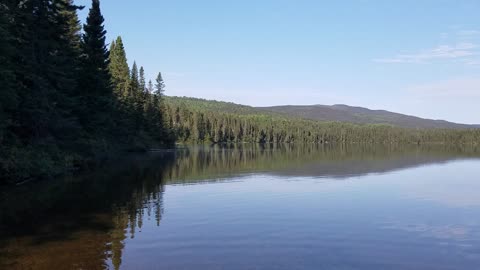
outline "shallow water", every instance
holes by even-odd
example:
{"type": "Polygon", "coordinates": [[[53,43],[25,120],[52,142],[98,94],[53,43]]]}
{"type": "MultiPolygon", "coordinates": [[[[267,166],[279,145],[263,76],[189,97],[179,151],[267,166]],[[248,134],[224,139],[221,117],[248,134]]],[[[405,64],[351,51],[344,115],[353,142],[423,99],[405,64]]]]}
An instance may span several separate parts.
{"type": "Polygon", "coordinates": [[[399,147],[347,146],[341,147],[299,146],[261,147],[253,144],[227,147],[193,147],[171,152],[128,157],[89,174],[43,183],[37,183],[2,191],[0,206],[0,268],[11,269],[434,269],[476,269],[480,263],[480,156],[476,150],[440,147],[399,147]]]}

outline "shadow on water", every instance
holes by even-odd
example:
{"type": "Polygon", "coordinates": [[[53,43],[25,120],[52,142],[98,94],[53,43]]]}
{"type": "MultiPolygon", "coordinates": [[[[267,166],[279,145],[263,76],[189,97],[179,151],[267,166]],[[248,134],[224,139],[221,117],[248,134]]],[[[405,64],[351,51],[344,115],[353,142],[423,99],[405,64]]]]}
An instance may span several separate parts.
{"type": "Polygon", "coordinates": [[[278,145],[246,145],[204,146],[190,147],[171,152],[125,157],[112,164],[91,173],[50,182],[34,183],[0,191],[0,268],[11,269],[106,269],[109,261],[115,270],[120,268],[126,237],[135,237],[135,232],[141,229],[146,218],[155,220],[160,227],[164,205],[163,201],[164,187],[170,184],[197,184],[218,181],[225,181],[234,176],[257,173],[288,177],[295,176],[324,177],[339,179],[373,173],[379,173],[460,159],[479,158],[478,150],[444,146],[430,147],[396,147],[351,145],[339,147],[278,145]]]}
{"type": "Polygon", "coordinates": [[[134,228],[141,225],[145,208],[148,207],[148,216],[152,215],[160,222],[162,209],[163,169],[174,163],[174,153],[166,153],[140,157],[128,157],[113,165],[93,173],[46,183],[36,183],[2,191],[2,198],[0,204],[0,243],[4,248],[0,250],[0,268],[21,269],[104,269],[106,259],[118,260],[121,256],[122,242],[126,236],[125,231],[127,227],[134,228]]]}

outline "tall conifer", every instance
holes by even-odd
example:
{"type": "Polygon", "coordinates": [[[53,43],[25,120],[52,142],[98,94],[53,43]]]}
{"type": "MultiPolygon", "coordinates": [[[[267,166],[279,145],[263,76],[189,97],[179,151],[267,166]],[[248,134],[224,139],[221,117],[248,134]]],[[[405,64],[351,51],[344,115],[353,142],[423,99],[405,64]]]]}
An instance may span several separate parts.
{"type": "Polygon", "coordinates": [[[100,4],[99,0],[92,0],[92,6],[89,11],[87,22],[84,26],[83,43],[83,61],[81,83],[81,88],[84,93],[83,103],[84,107],[80,117],[84,126],[90,130],[96,130],[107,127],[105,125],[108,121],[109,114],[112,112],[112,96],[110,75],[108,71],[108,63],[109,53],[105,45],[106,36],[106,32],[103,25],[104,21],[100,8],[100,4]]]}
{"type": "Polygon", "coordinates": [[[144,92],[145,92],[146,86],[145,74],[143,66],[141,68],[140,66],[139,77],[139,86],[141,91],[144,92]]]}
{"type": "Polygon", "coordinates": [[[113,45],[110,51],[110,58],[109,69],[112,79],[113,88],[116,94],[120,99],[125,100],[128,96],[129,80],[130,72],[128,64],[125,50],[122,38],[120,36],[112,43],[113,45]]]}
{"type": "Polygon", "coordinates": [[[132,67],[130,81],[133,92],[135,93],[138,91],[139,87],[139,73],[138,68],[136,62],[134,62],[132,67]]]}
{"type": "Polygon", "coordinates": [[[156,89],[155,93],[161,100],[161,98],[164,94],[165,84],[161,73],[158,73],[156,80],[155,91],[156,89]]]}
{"type": "Polygon", "coordinates": [[[151,80],[149,80],[147,86],[147,92],[151,94],[153,94],[154,90],[154,88],[153,84],[151,80]]]}

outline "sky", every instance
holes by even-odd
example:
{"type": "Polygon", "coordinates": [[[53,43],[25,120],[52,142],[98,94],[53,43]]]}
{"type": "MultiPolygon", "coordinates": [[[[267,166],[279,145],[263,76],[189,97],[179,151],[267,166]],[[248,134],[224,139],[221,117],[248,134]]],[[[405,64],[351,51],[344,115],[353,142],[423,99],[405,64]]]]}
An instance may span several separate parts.
{"type": "MultiPolygon", "coordinates": [[[[153,80],[160,71],[165,79],[167,95],[205,98],[258,106],[282,105],[341,104],[388,110],[428,118],[480,125],[480,0],[332,0],[328,1],[308,0],[144,0],[132,1],[102,0],[101,5],[109,42],[119,35],[123,38],[130,64],[136,61],[139,66],[144,66],[148,78],[153,80]]],[[[75,0],[76,4],[87,6],[79,15],[84,22],[91,0],[75,0]]]]}

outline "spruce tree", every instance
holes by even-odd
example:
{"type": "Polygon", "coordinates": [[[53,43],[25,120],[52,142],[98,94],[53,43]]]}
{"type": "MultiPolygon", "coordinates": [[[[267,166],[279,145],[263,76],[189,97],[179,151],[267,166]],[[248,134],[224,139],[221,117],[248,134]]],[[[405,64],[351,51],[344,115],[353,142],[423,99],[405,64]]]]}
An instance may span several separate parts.
{"type": "Polygon", "coordinates": [[[139,77],[139,92],[140,90],[139,96],[139,100],[140,104],[139,105],[145,114],[147,102],[147,98],[148,93],[147,92],[146,85],[145,74],[143,66],[141,68],[140,66],[139,77]]]}
{"type": "Polygon", "coordinates": [[[135,130],[137,132],[139,132],[143,123],[142,119],[143,117],[143,110],[142,95],[143,93],[140,88],[139,75],[139,71],[136,62],[134,62],[132,68],[130,80],[131,103],[133,110],[133,118],[135,130]]]}
{"type": "Polygon", "coordinates": [[[154,128],[158,135],[157,139],[166,143],[167,139],[167,133],[164,127],[164,108],[162,100],[162,94],[163,96],[165,85],[161,73],[158,73],[156,80],[155,89],[153,95],[153,107],[155,111],[152,121],[154,124],[154,128]]]}
{"type": "Polygon", "coordinates": [[[134,62],[132,68],[131,72],[130,83],[132,91],[132,93],[135,93],[135,97],[139,90],[139,73],[138,68],[136,62],[134,62]]]}
{"type": "Polygon", "coordinates": [[[78,82],[78,74],[80,70],[81,42],[81,26],[76,12],[84,7],[75,6],[72,0],[52,0],[53,21],[56,31],[55,38],[52,38],[57,44],[54,50],[55,53],[50,57],[55,68],[55,72],[50,80],[57,89],[57,112],[63,114],[58,124],[55,128],[55,135],[65,140],[70,141],[78,137],[78,132],[80,128],[74,112],[80,110],[78,82]]]}
{"type": "Polygon", "coordinates": [[[54,106],[54,98],[56,98],[56,94],[48,79],[55,77],[51,73],[54,69],[51,60],[53,50],[56,44],[51,40],[48,39],[54,30],[49,19],[51,7],[49,1],[28,1],[21,8],[22,17],[25,28],[20,30],[21,39],[20,50],[16,56],[19,58],[18,75],[21,82],[19,80],[19,94],[21,110],[18,115],[18,120],[20,128],[20,136],[24,143],[30,144],[39,143],[49,135],[49,126],[52,122],[51,118],[54,106]]]}
{"type": "Polygon", "coordinates": [[[129,86],[129,82],[130,70],[128,64],[125,50],[122,38],[119,36],[112,44],[110,52],[110,58],[109,69],[112,79],[112,86],[116,95],[120,99],[124,101],[128,98],[129,94],[128,92],[129,86]]]}
{"type": "Polygon", "coordinates": [[[153,94],[154,88],[153,84],[151,80],[149,80],[145,91],[146,100],[145,109],[145,116],[147,124],[147,127],[153,138],[155,138],[155,121],[154,121],[156,110],[154,103],[155,96],[153,94]]]}
{"type": "Polygon", "coordinates": [[[141,94],[139,78],[139,71],[136,62],[134,62],[132,66],[132,68],[130,78],[130,88],[129,88],[131,96],[131,102],[134,109],[137,110],[139,106],[141,98],[141,94]]]}
{"type": "Polygon", "coordinates": [[[147,92],[151,94],[153,94],[154,90],[154,88],[153,84],[151,80],[150,79],[147,85],[147,92]]]}
{"type": "Polygon", "coordinates": [[[65,31],[62,35],[69,43],[69,48],[73,50],[77,53],[81,53],[81,44],[82,40],[81,31],[82,28],[77,14],[77,10],[81,10],[85,7],[75,5],[73,0],[55,0],[55,5],[59,12],[59,16],[64,27],[65,31]]]}
{"type": "Polygon", "coordinates": [[[55,140],[64,135],[61,126],[69,124],[65,121],[67,113],[62,106],[63,102],[67,102],[67,96],[72,93],[72,88],[65,89],[71,81],[69,69],[72,65],[74,56],[69,53],[69,44],[66,44],[66,39],[63,35],[67,27],[59,14],[59,10],[52,1],[44,0],[27,1],[20,5],[16,6],[17,10],[16,22],[19,26],[16,30],[17,39],[15,59],[16,65],[15,71],[17,80],[17,86],[20,110],[16,113],[17,131],[23,142],[32,146],[37,145],[42,145],[47,141],[55,140]]]}
{"type": "Polygon", "coordinates": [[[149,127],[148,114],[157,115],[158,106],[153,107],[150,93],[153,87],[150,82],[146,90],[143,67],[139,72],[136,65],[130,74],[122,41],[120,37],[111,45],[112,54],[110,58],[105,42],[104,20],[100,10],[99,0],[93,0],[82,35],[77,12],[81,7],[75,6],[73,0],[2,0],[0,4],[0,176],[0,182],[7,178],[21,180],[31,177],[49,176],[67,168],[73,160],[78,158],[79,163],[88,159],[95,158],[96,150],[109,151],[110,147],[125,143],[137,142],[144,146],[148,136],[143,136],[141,129],[149,127]],[[116,98],[121,98],[122,102],[115,102],[116,98]]]}
{"type": "Polygon", "coordinates": [[[139,77],[139,86],[141,91],[144,92],[145,92],[146,86],[145,74],[143,66],[141,68],[140,66],[139,77]]]}
{"type": "Polygon", "coordinates": [[[155,87],[156,89],[155,94],[161,99],[164,94],[165,84],[161,73],[158,73],[156,80],[156,84],[155,87]]]}
{"type": "Polygon", "coordinates": [[[110,75],[108,69],[108,63],[109,53],[105,45],[106,36],[106,32],[103,25],[104,21],[100,8],[99,0],[92,0],[92,6],[89,11],[87,22],[84,26],[83,43],[82,47],[83,51],[81,83],[81,89],[83,92],[83,108],[79,115],[83,126],[89,131],[101,131],[107,128],[108,119],[112,111],[112,105],[113,99],[112,95],[110,75]]]}
{"type": "MultiPolygon", "coordinates": [[[[110,68],[112,61],[113,56],[114,58],[113,54],[114,56],[115,46],[116,48],[115,40],[114,40],[110,43],[109,54],[109,72],[110,70],[110,68]]],[[[110,73],[110,75],[112,75],[111,72],[110,73]]]]}
{"type": "Polygon", "coordinates": [[[71,108],[74,103],[75,81],[78,54],[74,53],[73,44],[69,35],[70,27],[65,11],[75,14],[77,7],[73,7],[59,0],[33,0],[20,2],[7,0],[0,3],[0,31],[7,29],[5,33],[0,34],[0,50],[2,66],[8,67],[8,73],[1,72],[0,78],[2,87],[1,109],[6,117],[5,121],[1,121],[4,127],[14,123],[15,127],[8,127],[8,132],[1,133],[3,138],[16,138],[9,142],[9,148],[14,150],[15,155],[9,157],[9,176],[19,178],[46,175],[65,165],[64,153],[69,151],[70,141],[74,130],[78,130],[71,108]],[[28,168],[22,168],[25,163],[29,164],[28,168]]]}

